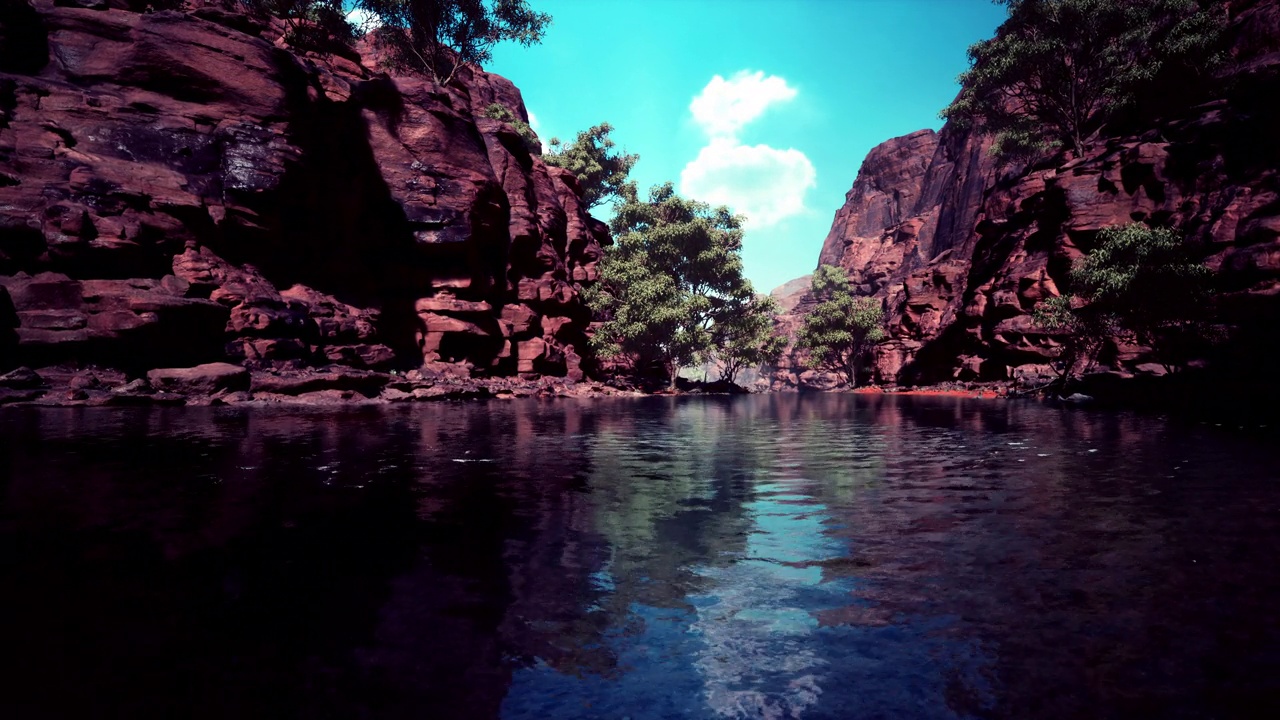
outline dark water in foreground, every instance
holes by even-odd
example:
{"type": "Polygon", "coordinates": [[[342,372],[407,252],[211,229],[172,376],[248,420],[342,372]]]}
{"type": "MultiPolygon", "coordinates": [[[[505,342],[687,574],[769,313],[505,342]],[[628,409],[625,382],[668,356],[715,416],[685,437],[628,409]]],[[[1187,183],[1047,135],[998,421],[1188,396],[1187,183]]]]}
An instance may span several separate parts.
{"type": "Polygon", "coordinates": [[[743,398],[460,404],[316,412],[251,409],[5,410],[0,416],[0,717],[608,718],[1280,718],[1280,455],[1274,430],[1217,427],[1004,402],[932,398],[781,395],[743,398]]]}

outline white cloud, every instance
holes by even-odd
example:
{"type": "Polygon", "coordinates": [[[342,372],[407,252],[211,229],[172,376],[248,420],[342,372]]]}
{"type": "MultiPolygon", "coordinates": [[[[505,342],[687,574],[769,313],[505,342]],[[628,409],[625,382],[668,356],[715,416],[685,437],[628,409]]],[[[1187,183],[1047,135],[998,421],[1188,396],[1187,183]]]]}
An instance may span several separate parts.
{"type": "Polygon", "coordinates": [[[762,114],[770,105],[791,100],[798,92],[778,76],[765,76],[763,71],[752,72],[745,70],[737,72],[728,80],[717,74],[691,102],[690,109],[696,122],[711,136],[734,136],[742,127],[762,114]]]}
{"type": "Polygon", "coordinates": [[[710,136],[709,142],[681,172],[681,193],[714,205],[726,204],[735,212],[745,215],[752,226],[768,226],[805,211],[804,201],[807,191],[816,184],[816,171],[805,154],[793,148],[782,150],[763,144],[751,146],[742,144],[737,136],[743,127],[763,114],[772,105],[789,101],[798,94],[783,78],[742,70],[727,80],[716,74],[689,106],[695,122],[710,136]]]}
{"type": "Polygon", "coordinates": [[[526,109],[530,126],[539,139],[539,143],[544,153],[547,149],[547,144],[543,139],[543,132],[539,121],[534,113],[526,109]]]}
{"type": "Polygon", "coordinates": [[[731,138],[713,138],[681,172],[681,193],[714,205],[727,204],[733,211],[746,215],[752,226],[770,226],[783,219],[803,212],[806,191],[816,185],[816,171],[805,154],[795,149],[780,150],[766,145],[746,146],[731,138]]]}
{"type": "Polygon", "coordinates": [[[376,29],[382,25],[380,18],[374,14],[362,9],[354,9],[346,15],[347,22],[355,27],[358,33],[363,34],[376,29]]]}

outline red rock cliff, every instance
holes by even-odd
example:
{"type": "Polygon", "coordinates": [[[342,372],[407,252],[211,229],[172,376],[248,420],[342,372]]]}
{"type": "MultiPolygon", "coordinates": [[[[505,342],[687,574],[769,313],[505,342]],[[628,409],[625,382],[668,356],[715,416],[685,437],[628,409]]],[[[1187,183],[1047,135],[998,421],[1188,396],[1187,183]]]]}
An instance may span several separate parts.
{"type": "Polygon", "coordinates": [[[444,87],[418,76],[388,74],[367,45],[344,57],[291,52],[281,41],[282,27],[241,14],[230,0],[196,0],[183,12],[134,13],[127,2],[7,2],[0,12],[0,366],[93,362],[140,369],[230,359],[256,368],[335,364],[378,369],[447,363],[474,373],[578,375],[588,317],[573,284],[593,279],[608,229],[585,212],[571,174],[545,165],[508,125],[482,115],[495,102],[526,118],[520,92],[502,77],[475,71],[444,87]]]}
{"type": "MultiPolygon", "coordinates": [[[[1238,355],[1260,357],[1273,352],[1280,291],[1280,149],[1274,129],[1280,126],[1280,107],[1272,101],[1280,92],[1280,7],[1268,1],[1235,3],[1230,27],[1235,49],[1230,71],[1221,78],[1219,97],[1153,124],[1145,132],[1093,139],[1083,158],[1060,157],[1029,168],[997,166],[982,135],[946,127],[938,134],[925,130],[888,141],[869,153],[824,245],[819,263],[842,265],[862,293],[884,299],[890,339],[879,347],[873,364],[879,383],[912,383],[1013,377],[1030,381],[1052,373],[1048,366],[1061,350],[1058,339],[1034,326],[1029,313],[1042,298],[1058,294],[1073,260],[1089,250],[1100,227],[1144,220],[1177,226],[1219,276],[1223,315],[1234,327],[1238,355]]],[[[1144,349],[1113,343],[1100,360],[1121,373],[1148,370],[1144,349]]],[[[804,383],[790,363],[784,363],[778,385],[804,383]]]]}

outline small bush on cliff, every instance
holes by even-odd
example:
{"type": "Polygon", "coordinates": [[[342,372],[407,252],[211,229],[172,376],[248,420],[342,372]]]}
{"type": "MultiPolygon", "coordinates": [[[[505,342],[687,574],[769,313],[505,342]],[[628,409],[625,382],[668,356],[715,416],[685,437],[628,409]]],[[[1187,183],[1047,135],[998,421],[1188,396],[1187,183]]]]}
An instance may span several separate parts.
{"type": "Polygon", "coordinates": [[[812,277],[811,292],[818,303],[806,317],[797,337],[797,347],[809,350],[808,364],[812,367],[840,374],[852,388],[857,385],[857,365],[874,344],[884,339],[884,314],[880,303],[872,298],[856,296],[843,269],[829,265],[821,265],[812,277]]]}
{"type": "Polygon", "coordinates": [[[582,189],[584,203],[589,210],[604,203],[621,199],[621,193],[631,169],[639,159],[639,155],[614,152],[615,143],[609,136],[613,129],[609,123],[605,122],[578,133],[573,143],[564,144],[557,138],[551,138],[549,150],[544,156],[545,163],[569,170],[576,176],[582,189]]]}
{"type": "Polygon", "coordinates": [[[493,46],[502,42],[514,41],[526,46],[539,43],[551,21],[550,15],[533,11],[525,0],[357,0],[356,7],[377,17],[381,24],[374,33],[375,41],[390,50],[395,65],[428,73],[438,82],[448,85],[460,67],[466,64],[482,65],[490,60],[493,46]]]}
{"type": "Polygon", "coordinates": [[[1087,138],[1122,111],[1146,105],[1174,90],[1184,90],[1219,61],[1218,46],[1224,20],[1221,8],[1206,7],[1196,0],[996,0],[1009,7],[1009,16],[993,37],[969,47],[970,68],[959,77],[962,88],[958,98],[940,114],[960,127],[979,124],[996,134],[995,151],[1006,154],[1023,154],[1061,143],[1079,155],[1087,138]]]}
{"type": "Polygon", "coordinates": [[[328,53],[340,53],[349,48],[356,36],[356,31],[346,20],[343,0],[240,0],[242,4],[253,12],[275,16],[284,20],[288,29],[284,38],[286,42],[297,49],[328,53]]]}
{"type": "MultiPolygon", "coordinates": [[[[631,355],[639,367],[660,362],[674,387],[678,368],[713,357],[719,343],[731,342],[730,325],[747,326],[757,314],[768,313],[768,304],[757,302],[751,284],[741,274],[742,219],[723,206],[717,208],[676,195],[670,182],[651,188],[648,200],[639,200],[634,182],[624,186],[611,225],[616,240],[600,265],[600,281],[584,291],[590,308],[604,320],[591,343],[602,356],[631,355]]],[[[738,339],[748,345],[745,335],[738,339]]]]}
{"type": "Polygon", "coordinates": [[[1098,235],[1098,245],[1071,269],[1068,294],[1040,302],[1032,318],[1043,328],[1060,332],[1066,340],[1060,361],[1064,380],[1074,374],[1078,366],[1094,358],[1102,344],[1115,337],[1149,347],[1155,359],[1171,372],[1181,368],[1197,349],[1216,335],[1210,319],[1209,269],[1192,261],[1180,234],[1168,229],[1135,224],[1105,228],[1098,235]]]}
{"type": "Polygon", "coordinates": [[[538,155],[543,151],[540,141],[530,125],[515,114],[512,110],[501,104],[495,103],[486,107],[483,113],[484,117],[501,121],[511,126],[531,154],[538,155]]]}

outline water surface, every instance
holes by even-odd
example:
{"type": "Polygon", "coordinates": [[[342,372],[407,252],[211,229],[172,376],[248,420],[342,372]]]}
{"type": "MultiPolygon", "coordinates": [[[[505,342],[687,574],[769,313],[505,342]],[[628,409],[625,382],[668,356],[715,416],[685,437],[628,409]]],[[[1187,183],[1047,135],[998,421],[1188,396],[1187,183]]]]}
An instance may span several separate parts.
{"type": "Polygon", "coordinates": [[[248,409],[6,409],[0,417],[0,717],[533,718],[1280,718],[1280,475],[1275,432],[998,401],[835,395],[746,397],[493,402],[324,411],[248,409]]]}

